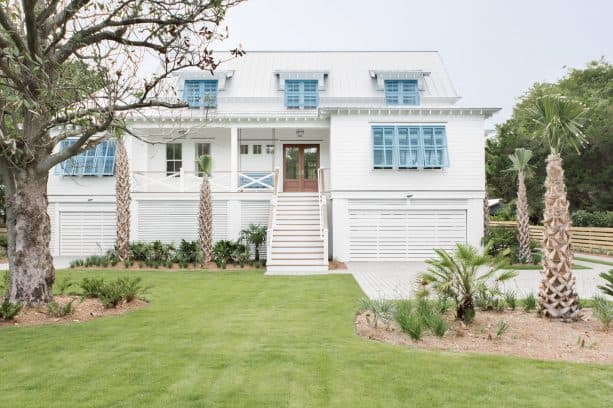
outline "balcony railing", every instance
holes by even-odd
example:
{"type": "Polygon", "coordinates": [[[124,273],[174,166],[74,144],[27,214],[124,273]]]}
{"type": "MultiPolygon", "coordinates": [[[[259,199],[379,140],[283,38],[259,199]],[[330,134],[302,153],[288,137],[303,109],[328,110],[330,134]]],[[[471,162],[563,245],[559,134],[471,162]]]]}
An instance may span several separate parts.
{"type": "MultiPolygon", "coordinates": [[[[202,181],[202,177],[194,171],[189,172],[182,169],[177,172],[151,171],[134,171],[132,174],[132,191],[137,193],[148,192],[154,193],[177,192],[199,192],[202,181]]],[[[273,191],[275,182],[274,171],[241,171],[237,172],[225,171],[214,171],[209,179],[212,192],[219,192],[258,191],[273,191]]]]}

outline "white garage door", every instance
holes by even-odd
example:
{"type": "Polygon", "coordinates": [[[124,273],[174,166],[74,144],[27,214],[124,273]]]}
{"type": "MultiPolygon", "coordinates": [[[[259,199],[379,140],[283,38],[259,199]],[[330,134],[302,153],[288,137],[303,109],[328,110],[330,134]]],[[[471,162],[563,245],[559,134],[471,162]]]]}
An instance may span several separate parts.
{"type": "Polygon", "coordinates": [[[432,257],[434,248],[452,250],[457,242],[466,243],[466,210],[374,209],[349,209],[349,245],[350,259],[354,261],[422,261],[432,257]]]}
{"type": "MultiPolygon", "coordinates": [[[[198,240],[198,222],[197,218],[198,208],[198,201],[177,201],[151,200],[151,201],[138,201],[138,240],[148,242],[158,240],[163,242],[178,244],[182,239],[189,240],[198,240]]],[[[215,241],[227,238],[228,224],[227,201],[213,200],[213,237],[215,241]]]]}
{"type": "Polygon", "coordinates": [[[85,256],[101,254],[114,247],[116,236],[116,216],[114,210],[88,211],[84,211],[60,210],[60,228],[59,232],[60,236],[59,255],[81,256],[85,256]]]}

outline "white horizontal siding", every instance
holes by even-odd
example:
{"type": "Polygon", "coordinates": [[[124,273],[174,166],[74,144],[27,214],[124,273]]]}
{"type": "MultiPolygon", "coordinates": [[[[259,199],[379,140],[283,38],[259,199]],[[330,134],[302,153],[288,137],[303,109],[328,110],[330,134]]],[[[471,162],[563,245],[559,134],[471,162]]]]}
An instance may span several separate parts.
{"type": "Polygon", "coordinates": [[[59,229],[60,240],[59,245],[59,255],[66,256],[85,256],[101,254],[114,247],[116,236],[116,217],[115,210],[110,208],[106,210],[82,211],[60,209],[59,218],[60,222],[59,229]]]}
{"type": "MultiPolygon", "coordinates": [[[[143,200],[138,202],[138,233],[139,241],[152,241],[159,240],[163,242],[177,244],[183,239],[190,241],[198,240],[198,201],[143,200]]],[[[228,203],[224,200],[213,200],[213,241],[228,239],[228,203]]]]}
{"type": "MultiPolygon", "coordinates": [[[[243,200],[241,203],[241,231],[247,228],[252,224],[267,226],[268,225],[268,221],[270,209],[270,201],[249,201],[243,200]]],[[[263,243],[259,248],[261,260],[267,258],[266,243],[263,243]]],[[[255,249],[253,245],[250,245],[250,251],[253,256],[255,249]]]]}

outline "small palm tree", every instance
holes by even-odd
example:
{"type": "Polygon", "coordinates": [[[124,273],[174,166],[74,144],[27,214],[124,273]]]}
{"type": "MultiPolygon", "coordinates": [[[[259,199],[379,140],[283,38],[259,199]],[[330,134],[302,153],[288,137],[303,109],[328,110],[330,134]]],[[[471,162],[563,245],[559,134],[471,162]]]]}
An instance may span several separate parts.
{"type": "Polygon", "coordinates": [[[419,275],[420,282],[424,289],[432,288],[439,295],[454,299],[456,307],[456,318],[466,321],[471,321],[475,314],[474,297],[478,292],[488,292],[493,289],[487,286],[489,282],[498,283],[508,280],[516,276],[516,272],[511,270],[505,270],[508,266],[508,249],[495,256],[488,255],[489,245],[481,252],[476,248],[470,245],[458,243],[453,254],[441,249],[435,249],[437,258],[427,260],[426,264],[430,265],[426,272],[419,275]]]}
{"type": "Polygon", "coordinates": [[[198,217],[199,237],[204,264],[212,261],[213,245],[213,234],[212,215],[213,209],[209,177],[211,176],[212,163],[212,159],[210,155],[203,155],[199,157],[198,164],[203,177],[200,192],[199,210],[198,217]]]}
{"type": "Polygon", "coordinates": [[[116,167],[115,171],[116,189],[116,243],[117,255],[120,260],[124,261],[128,259],[130,254],[130,249],[129,245],[130,237],[130,205],[131,201],[130,192],[130,178],[129,161],[123,137],[118,136],[116,143],[116,167]]]}
{"type": "Polygon", "coordinates": [[[259,261],[259,247],[265,242],[267,235],[267,227],[263,225],[250,224],[248,228],[243,230],[242,233],[246,240],[250,243],[254,245],[255,259],[256,262],[259,261]]]}
{"type": "Polygon", "coordinates": [[[517,202],[517,212],[516,216],[518,232],[519,250],[519,261],[523,263],[532,263],[532,255],[530,245],[528,203],[526,189],[525,180],[531,177],[533,172],[529,163],[532,156],[532,151],[522,148],[517,148],[514,153],[508,156],[513,164],[506,170],[517,176],[518,183],[517,202]]]}
{"type": "Polygon", "coordinates": [[[537,128],[536,136],[545,140],[550,148],[550,153],[546,160],[547,164],[546,169],[547,175],[545,183],[546,190],[545,199],[543,245],[543,266],[542,279],[538,294],[540,310],[544,316],[555,318],[574,319],[578,317],[580,312],[574,277],[571,270],[572,258],[569,207],[567,199],[561,153],[569,148],[573,148],[578,152],[587,140],[581,129],[585,119],[586,109],[581,103],[559,95],[547,95],[539,98],[526,110],[537,128]]]}

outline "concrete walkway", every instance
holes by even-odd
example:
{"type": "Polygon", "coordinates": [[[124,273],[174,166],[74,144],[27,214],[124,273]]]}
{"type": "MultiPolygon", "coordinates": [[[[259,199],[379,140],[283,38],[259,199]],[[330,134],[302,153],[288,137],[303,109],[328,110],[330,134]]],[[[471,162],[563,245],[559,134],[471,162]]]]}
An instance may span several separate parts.
{"type": "MultiPolygon", "coordinates": [[[[424,262],[349,262],[348,269],[364,292],[370,298],[397,299],[413,297],[418,286],[416,282],[419,273],[426,270],[427,266],[424,262]]],[[[612,266],[576,260],[573,263],[588,267],[593,269],[579,269],[573,272],[576,278],[578,295],[582,298],[591,298],[600,291],[595,287],[603,282],[598,273],[612,269],[612,266]]],[[[536,294],[541,279],[540,270],[520,270],[517,277],[500,287],[504,290],[514,290],[519,297],[524,297],[530,293],[536,294]]],[[[577,256],[590,258],[591,255],[576,254],[577,256]]]]}

